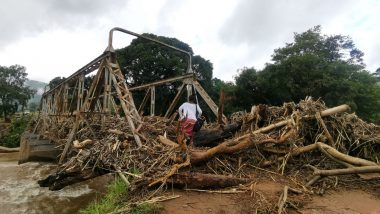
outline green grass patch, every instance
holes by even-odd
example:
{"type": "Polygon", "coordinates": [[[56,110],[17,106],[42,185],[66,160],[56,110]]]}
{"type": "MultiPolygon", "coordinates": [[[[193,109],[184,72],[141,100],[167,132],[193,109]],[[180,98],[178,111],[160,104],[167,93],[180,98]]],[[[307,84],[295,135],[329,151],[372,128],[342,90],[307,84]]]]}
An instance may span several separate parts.
{"type": "MultiPolygon", "coordinates": [[[[99,214],[110,213],[115,211],[122,207],[122,199],[127,196],[127,186],[120,178],[116,178],[112,183],[108,185],[107,190],[107,194],[100,199],[93,202],[88,206],[80,211],[80,213],[85,214],[99,214]]],[[[147,204],[142,204],[128,211],[124,212],[130,214],[149,214],[158,213],[161,207],[157,204],[151,204],[145,203],[147,204]]]]}
{"type": "Polygon", "coordinates": [[[120,197],[121,197],[126,193],[127,187],[125,183],[120,179],[116,179],[110,184],[109,185],[107,189],[107,193],[100,201],[96,201],[92,202],[89,206],[82,210],[80,212],[84,214],[99,214],[108,213],[114,211],[118,208],[118,204],[120,197]]]}

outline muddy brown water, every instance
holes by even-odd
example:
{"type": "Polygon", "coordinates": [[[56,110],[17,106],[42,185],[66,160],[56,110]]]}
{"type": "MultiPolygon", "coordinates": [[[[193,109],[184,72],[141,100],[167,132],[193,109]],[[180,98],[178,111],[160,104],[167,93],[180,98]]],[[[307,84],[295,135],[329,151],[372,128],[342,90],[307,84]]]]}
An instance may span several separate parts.
{"type": "Polygon", "coordinates": [[[37,183],[38,180],[45,177],[54,171],[55,165],[50,163],[43,163],[31,162],[18,165],[18,153],[0,153],[0,214],[13,214],[26,213],[30,214],[39,213],[60,213],[65,214],[78,213],[79,209],[86,207],[92,201],[99,197],[105,192],[107,183],[112,179],[112,176],[103,176],[90,180],[66,187],[58,191],[51,191],[46,188],[41,188],[37,183]]]}

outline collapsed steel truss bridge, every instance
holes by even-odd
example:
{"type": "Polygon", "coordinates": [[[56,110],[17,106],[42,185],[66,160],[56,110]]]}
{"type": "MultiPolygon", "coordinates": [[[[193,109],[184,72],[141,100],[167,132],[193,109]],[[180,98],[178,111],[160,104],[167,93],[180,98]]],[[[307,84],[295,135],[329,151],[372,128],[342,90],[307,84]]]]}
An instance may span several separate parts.
{"type": "Polygon", "coordinates": [[[191,54],[185,51],[148,37],[120,28],[112,28],[109,33],[109,41],[106,50],[99,56],[71,75],[55,87],[44,93],[41,100],[41,110],[35,131],[43,132],[59,120],[66,117],[75,117],[62,154],[59,161],[61,163],[65,157],[78,129],[86,124],[85,116],[98,115],[102,116],[102,122],[107,120],[107,116],[114,115],[118,116],[124,115],[133,134],[136,143],[140,148],[142,144],[138,131],[142,124],[141,115],[139,112],[143,109],[150,97],[150,115],[155,115],[155,88],[170,82],[182,82],[175,97],[165,113],[165,117],[170,117],[182,94],[186,91],[188,97],[192,92],[192,87],[196,90],[210,108],[215,115],[218,116],[218,107],[198,82],[192,70],[191,59],[191,54]],[[116,59],[116,55],[112,43],[114,31],[118,31],[151,41],[161,45],[183,53],[188,56],[188,62],[187,71],[184,75],[130,88],[128,88],[125,78],[116,59]],[[146,90],[145,96],[138,109],[136,108],[132,94],[132,92],[139,90],[146,90]],[[87,75],[96,71],[95,77],[91,78],[90,83],[85,83],[87,75]]]}

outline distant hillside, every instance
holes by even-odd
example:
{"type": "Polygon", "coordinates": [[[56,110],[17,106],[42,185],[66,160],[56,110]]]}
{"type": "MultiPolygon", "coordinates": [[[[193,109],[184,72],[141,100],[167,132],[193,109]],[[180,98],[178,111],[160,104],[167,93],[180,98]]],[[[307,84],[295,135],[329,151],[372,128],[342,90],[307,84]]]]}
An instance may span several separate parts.
{"type": "Polygon", "coordinates": [[[39,103],[41,99],[41,95],[42,95],[44,91],[44,87],[48,84],[46,83],[34,80],[27,80],[25,83],[26,86],[28,86],[33,89],[37,90],[37,92],[31,100],[29,100],[29,103],[33,103],[39,104],[39,103]]]}

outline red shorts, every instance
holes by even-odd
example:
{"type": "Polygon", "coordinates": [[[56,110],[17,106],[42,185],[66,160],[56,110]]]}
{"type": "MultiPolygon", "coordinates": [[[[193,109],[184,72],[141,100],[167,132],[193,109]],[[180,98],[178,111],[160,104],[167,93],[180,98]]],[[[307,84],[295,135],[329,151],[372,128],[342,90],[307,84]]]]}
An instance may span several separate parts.
{"type": "Polygon", "coordinates": [[[180,125],[182,133],[184,133],[187,137],[191,137],[193,134],[193,128],[196,122],[196,120],[191,119],[187,119],[183,121],[181,121],[181,127],[180,125]]]}

